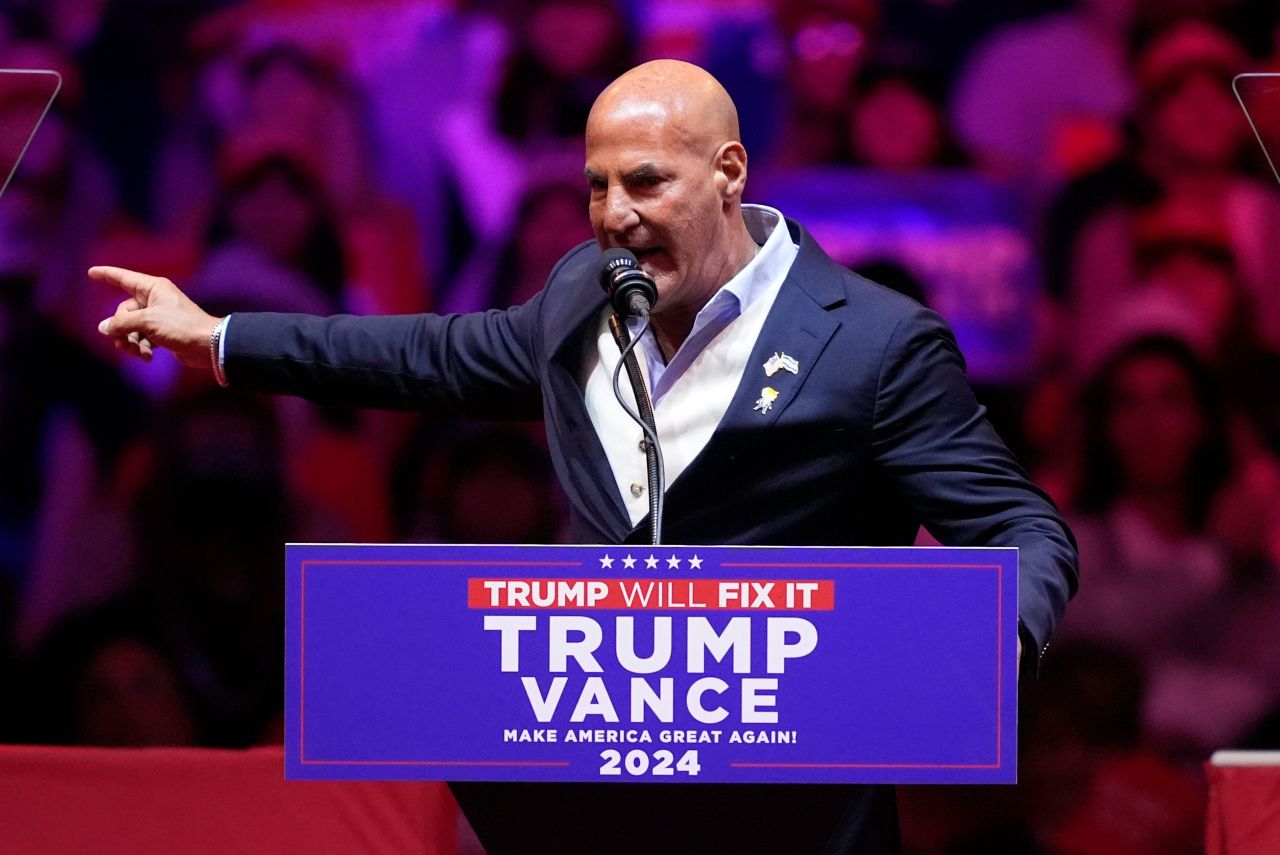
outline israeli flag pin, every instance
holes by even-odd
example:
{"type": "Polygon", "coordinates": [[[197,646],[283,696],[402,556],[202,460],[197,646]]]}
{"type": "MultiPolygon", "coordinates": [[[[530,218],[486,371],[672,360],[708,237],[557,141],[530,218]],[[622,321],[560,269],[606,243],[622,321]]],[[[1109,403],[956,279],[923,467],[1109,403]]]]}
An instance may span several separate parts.
{"type": "Polygon", "coordinates": [[[771,357],[763,365],[767,377],[772,377],[780,370],[788,371],[794,375],[798,374],[799,364],[796,359],[782,352],[775,351],[771,357]]]}

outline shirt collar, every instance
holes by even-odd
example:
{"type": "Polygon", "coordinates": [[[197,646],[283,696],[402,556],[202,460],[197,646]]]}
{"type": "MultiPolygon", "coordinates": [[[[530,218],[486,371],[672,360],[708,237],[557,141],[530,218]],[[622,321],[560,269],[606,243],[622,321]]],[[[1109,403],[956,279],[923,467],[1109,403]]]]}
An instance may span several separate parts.
{"type": "Polygon", "coordinates": [[[693,326],[695,330],[712,317],[731,309],[737,314],[744,312],[774,283],[785,277],[797,253],[797,248],[792,242],[783,215],[778,210],[764,205],[743,204],[742,213],[748,232],[760,248],[752,260],[728,282],[719,289],[697,315],[693,326]]]}
{"type": "MultiPolygon", "coordinates": [[[[642,344],[655,406],[710,342],[723,330],[760,298],[785,279],[798,253],[798,247],[792,242],[784,217],[775,209],[758,205],[742,205],[742,213],[749,233],[760,248],[751,261],[727,283],[721,287],[696,315],[689,334],[669,364],[664,362],[651,329],[646,332],[642,344]]],[[[642,324],[641,317],[627,318],[628,329],[634,337],[642,324]]]]}

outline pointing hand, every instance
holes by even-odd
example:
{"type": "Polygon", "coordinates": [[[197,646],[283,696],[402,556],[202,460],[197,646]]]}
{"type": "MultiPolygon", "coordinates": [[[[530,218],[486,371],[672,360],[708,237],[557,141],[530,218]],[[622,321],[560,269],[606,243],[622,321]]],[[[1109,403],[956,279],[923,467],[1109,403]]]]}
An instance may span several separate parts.
{"type": "Polygon", "coordinates": [[[106,266],[94,266],[87,272],[91,278],[110,283],[130,296],[117,306],[115,314],[99,323],[99,332],[114,339],[116,346],[146,361],[150,360],[154,346],[171,350],[183,364],[193,368],[210,367],[210,337],[220,319],[207,314],[168,279],[121,268],[106,266]]]}

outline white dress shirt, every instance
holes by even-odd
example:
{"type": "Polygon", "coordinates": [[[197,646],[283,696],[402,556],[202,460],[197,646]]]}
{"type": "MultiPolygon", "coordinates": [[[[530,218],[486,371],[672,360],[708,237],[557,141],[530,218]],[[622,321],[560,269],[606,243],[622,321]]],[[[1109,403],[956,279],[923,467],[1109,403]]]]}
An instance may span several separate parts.
{"type": "MultiPolygon", "coordinates": [[[[760,248],[755,257],[708,301],[695,318],[690,333],[668,364],[650,330],[634,348],[652,400],[658,436],[662,446],[667,484],[671,485],[706,445],[732,400],[769,311],[798,253],[780,211],[764,206],[742,205],[747,229],[760,248]]],[[[638,524],[648,513],[646,458],[641,446],[642,430],[621,408],[613,393],[613,375],[621,355],[607,324],[612,309],[608,307],[601,314],[596,337],[586,345],[581,378],[587,411],[604,448],[632,525],[638,524]]],[[[628,381],[621,380],[623,397],[634,407],[636,402],[628,381]]],[[[638,318],[628,322],[633,335],[640,325],[638,318]]]]}

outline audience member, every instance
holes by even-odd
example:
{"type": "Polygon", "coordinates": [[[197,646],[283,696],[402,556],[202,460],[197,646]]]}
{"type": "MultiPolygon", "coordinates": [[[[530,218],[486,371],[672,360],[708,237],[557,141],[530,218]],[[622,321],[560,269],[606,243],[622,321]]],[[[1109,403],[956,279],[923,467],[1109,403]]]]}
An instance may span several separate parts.
{"type": "MultiPolygon", "coordinates": [[[[1227,408],[1235,453],[1245,462],[1259,456],[1273,456],[1280,451],[1280,405],[1270,392],[1274,372],[1270,370],[1280,359],[1274,348],[1263,341],[1254,296],[1241,281],[1229,235],[1213,215],[1186,204],[1168,203],[1156,206],[1136,223],[1135,250],[1136,294],[1171,300],[1184,306],[1207,357],[1218,376],[1227,408]]],[[[1087,352],[1087,335],[1077,336],[1078,348],[1087,352]]]]}
{"type": "Polygon", "coordinates": [[[1063,643],[1035,681],[1020,686],[1020,706],[1024,751],[1021,773],[1027,783],[1027,814],[1036,829],[1055,829],[1079,809],[1087,795],[1089,783],[1101,761],[1138,751],[1143,741],[1142,717],[1147,681],[1141,662],[1124,648],[1098,643],[1063,643]]]}
{"type": "Polygon", "coordinates": [[[1118,152],[1122,123],[1132,103],[1132,85],[1125,62],[1128,35],[1137,5],[1136,0],[1077,0],[1069,9],[1011,25],[995,32],[973,50],[955,85],[951,109],[956,132],[979,166],[992,175],[1043,188],[1098,165],[1118,152]]]}
{"type": "Polygon", "coordinates": [[[880,3],[883,15],[881,54],[903,61],[925,61],[945,80],[956,80],[969,55],[993,32],[1014,22],[1031,19],[1059,10],[1065,5],[1063,0],[949,0],[941,3],[936,0],[898,0],[880,3]]]}
{"type": "Polygon", "coordinates": [[[156,618],[158,630],[208,718],[207,743],[231,746],[253,744],[278,715],[282,701],[283,543],[287,540],[293,504],[285,483],[279,424],[269,402],[214,388],[176,400],[156,422],[151,468],[135,507],[140,597],[156,618]]]}
{"type": "Polygon", "coordinates": [[[330,313],[343,308],[346,271],[338,224],[323,187],[322,167],[314,155],[290,139],[250,133],[230,140],[222,153],[221,174],[222,191],[209,231],[209,252],[201,269],[193,276],[191,288],[194,296],[224,310],[252,308],[263,310],[330,313]]]}
{"type": "Polygon", "coordinates": [[[1224,587],[1228,577],[1227,557],[1207,529],[1213,501],[1230,474],[1229,447],[1215,381],[1189,344],[1167,334],[1147,334],[1123,343],[1106,359],[1091,380],[1083,401],[1083,466],[1074,504],[1077,518],[1073,527],[1079,541],[1083,565],[1092,569],[1090,590],[1079,592],[1081,607],[1062,625],[1065,637],[1089,637],[1120,645],[1144,658],[1163,650],[1205,599],[1224,587]]]}
{"type": "Polygon", "coordinates": [[[586,215],[586,193],[580,177],[573,177],[532,184],[520,206],[515,228],[506,249],[498,257],[493,273],[493,287],[489,289],[489,300],[484,307],[503,308],[524,304],[547,283],[547,275],[564,253],[591,237],[591,225],[586,215]]]}
{"type": "Polygon", "coordinates": [[[505,11],[515,42],[496,98],[497,126],[502,136],[525,149],[579,139],[591,105],[604,85],[633,64],[626,24],[619,4],[612,0],[549,0],[545,2],[510,0],[505,11]]]}
{"type": "MultiPolygon", "coordinates": [[[[1084,452],[1073,525],[1092,584],[1079,594],[1079,607],[1061,624],[1060,640],[1088,639],[1119,646],[1136,656],[1148,673],[1150,689],[1144,722],[1148,736],[1167,749],[1196,754],[1230,739],[1275,696],[1257,667],[1259,658],[1246,651],[1250,661],[1240,659],[1240,644],[1225,647],[1226,604],[1238,607],[1242,601],[1238,559],[1213,527],[1214,506],[1223,499],[1232,471],[1226,419],[1213,375],[1188,343],[1166,334],[1142,334],[1118,346],[1105,360],[1091,381],[1084,400],[1084,452]]],[[[1240,632],[1263,644],[1246,609],[1236,608],[1240,632]]],[[[1255,598],[1262,588],[1271,603],[1273,584],[1247,586],[1255,598]]]]}
{"type": "Polygon", "coordinates": [[[499,132],[494,104],[512,39],[491,6],[467,3],[451,5],[428,3],[422,20],[406,21],[395,44],[384,37],[371,44],[363,80],[375,168],[383,190],[413,211],[426,268],[438,304],[446,303],[454,280],[464,271],[479,246],[489,250],[504,240],[518,202],[525,171],[514,146],[499,132]]]}
{"type": "MultiPolygon", "coordinates": [[[[13,598],[12,623],[0,630],[0,636],[11,634],[21,646],[29,646],[60,614],[113,593],[127,580],[130,552],[119,522],[128,509],[116,486],[116,474],[128,448],[145,429],[151,414],[147,400],[108,361],[68,334],[63,325],[41,312],[36,302],[39,259],[9,258],[0,279],[0,573],[13,598]],[[98,556],[92,572],[84,572],[84,555],[98,556]]],[[[21,197],[4,197],[0,206],[13,205],[21,197]]]]}
{"type": "Polygon", "coordinates": [[[430,306],[430,289],[422,253],[422,245],[411,209],[384,192],[377,184],[373,136],[364,126],[365,94],[338,60],[319,47],[310,47],[278,38],[246,49],[237,69],[230,113],[226,120],[226,148],[235,160],[238,146],[252,149],[264,144],[289,153],[294,161],[304,166],[333,222],[344,255],[346,292],[342,305],[353,310],[388,313],[420,311],[430,306]]]}
{"type": "Polygon", "coordinates": [[[1180,206],[1198,210],[1229,243],[1240,280],[1252,296],[1264,342],[1280,343],[1280,298],[1272,285],[1280,275],[1280,246],[1264,237],[1280,230],[1280,200],[1273,187],[1261,185],[1240,168],[1246,145],[1255,145],[1230,88],[1230,77],[1247,66],[1248,58],[1229,34],[1194,20],[1157,34],[1137,55],[1136,71],[1141,90],[1137,119],[1138,146],[1132,156],[1068,188],[1051,217],[1047,260],[1070,309],[1072,328],[1081,332],[1097,327],[1138,279],[1135,268],[1138,225],[1157,206],[1180,206]]]}
{"type": "Polygon", "coordinates": [[[1122,648],[1103,644],[1064,645],[1036,684],[1027,686],[1029,696],[1023,725],[1026,736],[1021,778],[1026,782],[1028,816],[1038,843],[1052,855],[1195,855],[1203,842],[1204,787],[1195,774],[1170,763],[1146,741],[1142,728],[1148,683],[1141,662],[1122,648]]]}
{"type": "Polygon", "coordinates": [[[119,600],[67,616],[54,627],[30,661],[26,688],[32,693],[26,739],[45,743],[118,747],[179,746],[197,743],[200,724],[195,700],[151,615],[135,601],[119,600]]]}
{"type": "Polygon", "coordinates": [[[407,443],[396,468],[392,486],[399,539],[408,541],[458,543],[553,543],[561,541],[562,505],[551,478],[546,448],[524,431],[511,427],[476,429],[475,425],[429,423],[407,443]],[[503,513],[493,513],[500,506],[503,513]]]}
{"type": "Polygon", "coordinates": [[[938,168],[958,167],[965,164],[965,157],[950,135],[942,107],[943,92],[939,81],[923,69],[900,66],[872,66],[864,70],[854,85],[847,121],[847,158],[853,163],[866,168],[892,173],[911,173],[938,168]]]}
{"type": "Polygon", "coordinates": [[[779,130],[775,133],[773,146],[765,155],[766,169],[780,169],[836,161],[841,153],[848,95],[860,70],[872,53],[881,16],[879,5],[872,0],[823,0],[815,3],[786,0],[778,8],[778,25],[785,51],[785,75],[787,99],[779,130]]]}
{"type": "Polygon", "coordinates": [[[57,0],[44,4],[47,28],[58,47],[74,57],[84,90],[83,109],[78,131],[106,164],[122,212],[133,220],[150,225],[156,222],[159,173],[170,142],[172,108],[189,69],[189,45],[183,34],[214,5],[213,0],[178,3],[107,2],[103,0],[57,0]]]}
{"type": "Polygon", "coordinates": [[[247,49],[240,63],[234,111],[224,132],[232,138],[247,133],[272,135],[311,147],[317,174],[333,206],[344,209],[362,199],[370,167],[358,114],[358,96],[338,61],[315,49],[308,49],[289,41],[278,41],[247,49]]]}

